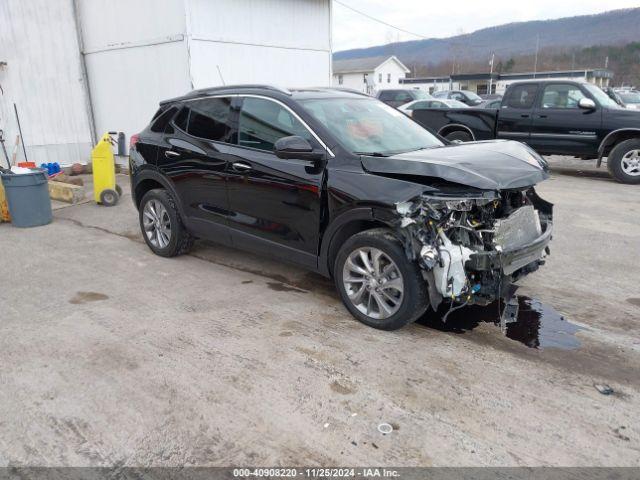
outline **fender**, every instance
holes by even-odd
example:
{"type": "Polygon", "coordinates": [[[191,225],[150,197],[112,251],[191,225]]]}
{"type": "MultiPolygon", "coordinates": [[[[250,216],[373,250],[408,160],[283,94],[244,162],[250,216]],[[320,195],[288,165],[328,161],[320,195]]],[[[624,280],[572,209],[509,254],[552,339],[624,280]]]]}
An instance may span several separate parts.
{"type": "Polygon", "coordinates": [[[471,136],[473,141],[477,140],[476,139],[474,134],[472,130],[468,127],[464,125],[460,124],[452,123],[453,124],[448,124],[444,126],[438,131],[438,135],[444,137],[444,136],[441,132],[450,128],[451,127],[456,127],[452,129],[455,131],[458,130],[466,130],[471,136]]]}
{"type": "Polygon", "coordinates": [[[135,191],[138,185],[145,180],[153,180],[160,184],[170,192],[178,208],[180,214],[183,219],[186,218],[180,196],[178,195],[172,182],[157,169],[157,168],[147,164],[145,169],[144,167],[138,170],[135,175],[130,178],[135,179],[135,183],[131,183],[132,198],[137,209],[140,199],[135,198],[135,191]]]}
{"type": "Polygon", "coordinates": [[[375,214],[379,212],[379,208],[369,207],[356,207],[337,216],[329,225],[322,236],[320,252],[318,259],[318,273],[329,278],[330,276],[329,253],[333,242],[336,235],[343,227],[349,223],[357,221],[368,221],[388,224],[384,215],[375,214]]]}
{"type": "Polygon", "coordinates": [[[622,133],[629,133],[636,134],[629,137],[637,136],[640,137],[640,128],[622,128],[612,131],[606,135],[600,144],[598,150],[597,167],[600,167],[603,159],[605,149],[614,143],[615,136],[616,136],[622,133]]]}
{"type": "Polygon", "coordinates": [[[322,237],[322,239],[318,261],[318,272],[324,276],[330,277],[329,257],[328,257],[331,243],[335,235],[340,228],[348,223],[359,220],[374,221],[373,210],[371,207],[357,207],[343,213],[338,216],[329,224],[322,237]]]}

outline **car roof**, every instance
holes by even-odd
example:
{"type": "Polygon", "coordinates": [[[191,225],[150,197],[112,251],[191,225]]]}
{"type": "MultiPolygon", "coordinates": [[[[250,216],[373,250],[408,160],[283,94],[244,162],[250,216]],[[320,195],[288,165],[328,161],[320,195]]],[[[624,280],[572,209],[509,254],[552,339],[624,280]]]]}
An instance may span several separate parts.
{"type": "Polygon", "coordinates": [[[207,88],[194,90],[184,95],[161,101],[159,105],[162,105],[212,96],[216,95],[259,94],[263,94],[267,96],[287,96],[297,100],[313,98],[358,97],[369,96],[359,91],[347,89],[326,87],[315,87],[291,89],[287,89],[271,85],[257,84],[244,84],[207,88]]]}

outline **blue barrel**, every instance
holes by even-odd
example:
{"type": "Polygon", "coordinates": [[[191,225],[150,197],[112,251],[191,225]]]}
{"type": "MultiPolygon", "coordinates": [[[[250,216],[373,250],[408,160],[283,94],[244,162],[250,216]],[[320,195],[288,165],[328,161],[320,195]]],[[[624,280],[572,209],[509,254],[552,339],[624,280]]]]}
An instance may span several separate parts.
{"type": "Polygon", "coordinates": [[[22,228],[40,226],[48,224],[52,221],[53,216],[48,187],[48,178],[45,171],[41,169],[33,169],[31,174],[0,174],[5,191],[11,219],[13,225],[22,228]]]}

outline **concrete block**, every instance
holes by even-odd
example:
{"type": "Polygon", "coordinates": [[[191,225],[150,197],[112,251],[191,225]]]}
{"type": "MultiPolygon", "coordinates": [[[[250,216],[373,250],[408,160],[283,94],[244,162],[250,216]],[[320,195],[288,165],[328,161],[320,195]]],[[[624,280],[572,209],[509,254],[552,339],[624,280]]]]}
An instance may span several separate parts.
{"type": "Polygon", "coordinates": [[[66,183],[49,181],[48,185],[49,189],[50,199],[61,201],[68,203],[75,204],[84,200],[85,196],[85,187],[66,183]]]}

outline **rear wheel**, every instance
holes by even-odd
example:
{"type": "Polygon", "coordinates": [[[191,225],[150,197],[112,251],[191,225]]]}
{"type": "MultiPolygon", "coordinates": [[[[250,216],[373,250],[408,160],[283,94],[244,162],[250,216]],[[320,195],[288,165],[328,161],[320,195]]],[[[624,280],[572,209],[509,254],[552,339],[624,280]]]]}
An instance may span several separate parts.
{"type": "Polygon", "coordinates": [[[613,148],[607,159],[607,166],[610,173],[618,182],[629,184],[640,184],[640,139],[630,139],[619,143],[613,148]]]}
{"type": "Polygon", "coordinates": [[[158,255],[166,257],[171,257],[187,253],[193,244],[194,239],[184,227],[174,200],[167,190],[161,189],[149,190],[143,197],[139,209],[139,220],[144,239],[151,250],[158,255]]]}
{"type": "Polygon", "coordinates": [[[414,321],[425,312],[428,305],[426,285],[417,264],[409,261],[399,240],[388,229],[372,229],[354,235],[345,242],[338,253],[334,266],[334,279],[344,304],[353,316],[366,325],[383,330],[393,330],[398,329],[414,321]]]}
{"type": "Polygon", "coordinates": [[[463,131],[455,131],[446,135],[445,138],[450,141],[458,140],[459,141],[464,142],[468,142],[473,140],[472,136],[467,132],[463,131]]]}

